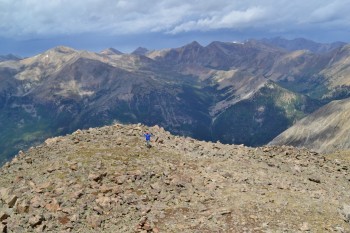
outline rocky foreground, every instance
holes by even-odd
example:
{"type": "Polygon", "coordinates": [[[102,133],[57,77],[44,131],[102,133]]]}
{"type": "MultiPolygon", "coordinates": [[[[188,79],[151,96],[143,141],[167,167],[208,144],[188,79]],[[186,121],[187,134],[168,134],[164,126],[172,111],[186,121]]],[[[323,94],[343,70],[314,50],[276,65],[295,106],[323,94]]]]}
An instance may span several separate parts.
{"type": "Polygon", "coordinates": [[[240,145],[229,145],[197,141],[193,139],[174,136],[158,127],[148,127],[141,125],[117,125],[81,131],[77,131],[71,135],[49,139],[42,145],[20,153],[11,161],[0,169],[0,232],[177,232],[350,232],[350,153],[339,153],[331,155],[323,155],[303,149],[276,146],[256,148],[251,148],[240,145]],[[152,139],[152,148],[146,148],[143,137],[144,131],[149,131],[154,135],[152,139]]]}

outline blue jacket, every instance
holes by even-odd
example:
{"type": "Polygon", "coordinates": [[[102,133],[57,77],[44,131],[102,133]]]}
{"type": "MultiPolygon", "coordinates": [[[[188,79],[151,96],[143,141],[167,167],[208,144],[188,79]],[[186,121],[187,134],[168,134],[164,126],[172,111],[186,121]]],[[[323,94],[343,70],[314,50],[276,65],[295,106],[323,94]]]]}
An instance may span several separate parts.
{"type": "Polygon", "coordinates": [[[152,135],[147,133],[145,134],[144,134],[146,141],[150,141],[151,136],[152,135]]]}

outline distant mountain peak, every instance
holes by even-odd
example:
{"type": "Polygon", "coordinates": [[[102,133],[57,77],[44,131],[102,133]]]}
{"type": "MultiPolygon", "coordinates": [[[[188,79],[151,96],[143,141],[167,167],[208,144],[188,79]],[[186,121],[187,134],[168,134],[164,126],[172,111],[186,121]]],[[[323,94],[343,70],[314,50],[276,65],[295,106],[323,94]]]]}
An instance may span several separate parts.
{"type": "Polygon", "coordinates": [[[196,41],[194,41],[190,43],[183,46],[179,48],[176,49],[179,51],[199,51],[203,49],[204,47],[196,41]]]}
{"type": "Polygon", "coordinates": [[[203,47],[201,44],[196,41],[194,41],[192,42],[186,46],[190,47],[203,47]]]}
{"type": "Polygon", "coordinates": [[[66,46],[58,46],[56,47],[52,48],[54,49],[47,50],[50,51],[66,54],[69,53],[77,52],[76,50],[70,47],[66,46]]]}
{"type": "Polygon", "coordinates": [[[114,48],[109,48],[107,49],[106,49],[100,52],[100,54],[105,55],[119,55],[124,54],[118,50],[114,48]]]}
{"type": "Polygon", "coordinates": [[[145,55],[150,51],[146,48],[142,47],[138,47],[138,48],[134,50],[131,54],[138,55],[145,55]]]}
{"type": "Polygon", "coordinates": [[[310,40],[303,38],[299,38],[291,39],[291,40],[281,37],[277,37],[273,38],[267,39],[266,38],[261,40],[261,42],[282,48],[288,51],[303,50],[308,50],[314,53],[323,53],[328,52],[337,48],[344,46],[346,43],[342,42],[326,43],[320,43],[310,40]]]}
{"type": "Polygon", "coordinates": [[[13,60],[15,61],[23,59],[22,58],[12,54],[9,54],[5,55],[0,55],[0,62],[2,61],[6,61],[13,60]]]}

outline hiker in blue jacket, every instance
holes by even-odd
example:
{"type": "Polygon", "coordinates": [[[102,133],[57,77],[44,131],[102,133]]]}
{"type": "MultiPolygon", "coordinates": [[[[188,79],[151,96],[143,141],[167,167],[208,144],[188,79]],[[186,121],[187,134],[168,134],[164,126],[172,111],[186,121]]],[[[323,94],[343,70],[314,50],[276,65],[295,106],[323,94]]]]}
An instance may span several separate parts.
{"type": "Polygon", "coordinates": [[[150,147],[150,143],[151,135],[149,132],[146,132],[144,135],[144,136],[146,140],[147,147],[150,147]]]}

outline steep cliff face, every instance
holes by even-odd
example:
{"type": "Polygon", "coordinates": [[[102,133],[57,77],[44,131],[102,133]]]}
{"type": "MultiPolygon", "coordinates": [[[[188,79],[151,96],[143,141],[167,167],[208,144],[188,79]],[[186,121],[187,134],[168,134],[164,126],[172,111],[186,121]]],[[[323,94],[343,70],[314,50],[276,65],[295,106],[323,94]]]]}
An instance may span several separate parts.
{"type": "Polygon", "coordinates": [[[48,139],[41,145],[20,153],[11,161],[0,168],[0,232],[59,232],[63,231],[80,232],[224,232],[337,232],[350,232],[349,157],[347,152],[330,155],[321,155],[307,150],[284,146],[280,147],[275,146],[254,148],[199,141],[186,137],[174,136],[159,126],[149,127],[142,125],[116,125],[77,131],[70,135],[48,139]],[[152,134],[150,149],[146,147],[143,134],[146,130],[152,134]]]}
{"type": "Polygon", "coordinates": [[[350,98],[342,100],[334,101],[321,108],[298,122],[290,128],[275,138],[269,143],[272,145],[290,145],[304,147],[323,153],[333,151],[348,149],[350,146],[349,126],[350,112],[350,98]]]}

